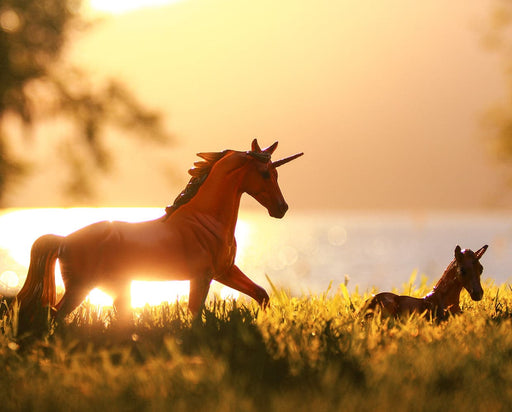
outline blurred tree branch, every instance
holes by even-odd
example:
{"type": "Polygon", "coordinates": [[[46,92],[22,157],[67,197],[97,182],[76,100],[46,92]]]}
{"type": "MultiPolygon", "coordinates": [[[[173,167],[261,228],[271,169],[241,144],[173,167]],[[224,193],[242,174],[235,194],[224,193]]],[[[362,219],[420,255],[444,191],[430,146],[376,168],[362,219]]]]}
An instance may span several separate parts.
{"type": "Polygon", "coordinates": [[[91,84],[87,73],[64,64],[61,59],[65,46],[73,35],[89,27],[89,23],[80,16],[81,0],[0,0],[0,205],[9,185],[29,170],[23,159],[16,159],[7,144],[6,118],[8,114],[19,119],[26,128],[31,128],[39,122],[50,117],[68,122],[73,125],[73,141],[64,150],[64,154],[72,171],[67,190],[74,197],[86,197],[93,194],[89,171],[91,167],[102,172],[108,171],[111,160],[111,154],[104,144],[106,130],[110,127],[119,128],[140,139],[161,143],[169,141],[169,136],[165,130],[159,114],[144,107],[123,84],[115,80],[105,80],[100,86],[91,84]]]}
{"type": "Polygon", "coordinates": [[[496,1],[488,22],[483,31],[483,42],[485,47],[499,55],[504,65],[504,71],[507,82],[506,99],[502,102],[495,105],[488,110],[484,118],[484,125],[488,131],[488,135],[494,152],[500,160],[509,163],[512,161],[512,2],[501,0],[496,1]]]}

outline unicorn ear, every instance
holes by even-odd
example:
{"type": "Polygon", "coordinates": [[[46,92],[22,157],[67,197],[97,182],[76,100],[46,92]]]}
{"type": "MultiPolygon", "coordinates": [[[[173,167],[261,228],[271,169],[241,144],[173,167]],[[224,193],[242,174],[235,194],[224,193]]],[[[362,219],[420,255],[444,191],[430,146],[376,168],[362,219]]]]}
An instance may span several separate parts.
{"type": "Polygon", "coordinates": [[[260,153],[261,151],[261,149],[258,143],[256,137],[252,142],[251,147],[251,151],[256,153],[260,153]]]}
{"type": "Polygon", "coordinates": [[[475,252],[475,254],[478,260],[479,259],[480,259],[483,254],[484,254],[488,247],[488,245],[484,245],[484,246],[475,252]]]}
{"type": "Polygon", "coordinates": [[[265,149],[263,149],[263,152],[271,154],[275,151],[276,147],[277,149],[278,142],[276,141],[275,143],[265,149]]]}

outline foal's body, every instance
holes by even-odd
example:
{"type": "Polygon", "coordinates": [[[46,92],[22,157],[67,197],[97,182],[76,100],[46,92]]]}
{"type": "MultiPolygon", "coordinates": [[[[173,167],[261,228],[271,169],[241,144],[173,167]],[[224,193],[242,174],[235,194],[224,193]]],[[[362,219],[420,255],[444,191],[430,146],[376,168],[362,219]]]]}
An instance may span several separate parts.
{"type": "Polygon", "coordinates": [[[479,260],[486,250],[487,244],[476,252],[466,249],[462,251],[458,245],[455,250],[455,258],[448,266],[433,290],[423,298],[419,298],[387,292],[379,293],[367,301],[363,309],[367,316],[371,316],[376,310],[380,310],[383,315],[397,317],[414,313],[421,314],[425,312],[431,314],[433,318],[443,319],[452,314],[456,314],[461,312],[459,304],[461,291],[465,287],[473,300],[478,301],[482,299],[483,295],[480,279],[483,268],[479,260]]]}

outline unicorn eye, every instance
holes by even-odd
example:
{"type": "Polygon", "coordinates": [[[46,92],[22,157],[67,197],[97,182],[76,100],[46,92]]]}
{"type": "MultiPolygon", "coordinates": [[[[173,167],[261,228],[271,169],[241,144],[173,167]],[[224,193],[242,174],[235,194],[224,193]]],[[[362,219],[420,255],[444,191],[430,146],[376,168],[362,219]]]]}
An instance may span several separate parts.
{"type": "Polygon", "coordinates": [[[271,176],[269,171],[267,169],[265,172],[264,170],[261,174],[264,179],[270,179],[271,176]]]}

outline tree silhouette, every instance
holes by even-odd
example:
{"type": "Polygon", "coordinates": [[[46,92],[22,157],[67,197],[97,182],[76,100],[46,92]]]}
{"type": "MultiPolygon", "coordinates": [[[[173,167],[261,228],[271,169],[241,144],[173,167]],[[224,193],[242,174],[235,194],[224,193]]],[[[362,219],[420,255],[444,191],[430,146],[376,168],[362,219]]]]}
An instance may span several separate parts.
{"type": "Polygon", "coordinates": [[[104,144],[105,131],[112,127],[121,128],[141,139],[162,142],[168,141],[169,137],[164,128],[159,114],[144,107],[121,82],[106,79],[99,85],[88,80],[87,74],[78,68],[67,65],[62,61],[62,54],[72,37],[89,26],[80,13],[81,0],[0,0],[0,205],[4,198],[9,185],[28,170],[23,159],[16,159],[8,146],[7,121],[8,117],[18,119],[27,130],[42,120],[50,117],[72,124],[73,141],[64,150],[67,161],[72,170],[67,188],[69,194],[80,198],[92,193],[89,173],[91,167],[104,172],[108,170],[110,155],[104,144]]]}
{"type": "Polygon", "coordinates": [[[483,31],[483,37],[484,45],[493,52],[498,53],[504,66],[504,70],[505,76],[508,80],[505,100],[495,105],[488,110],[485,117],[485,123],[493,150],[502,161],[509,162],[512,160],[512,2],[504,1],[495,2],[490,18],[483,31]]]}

